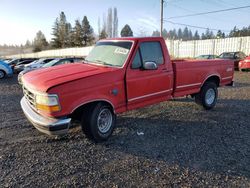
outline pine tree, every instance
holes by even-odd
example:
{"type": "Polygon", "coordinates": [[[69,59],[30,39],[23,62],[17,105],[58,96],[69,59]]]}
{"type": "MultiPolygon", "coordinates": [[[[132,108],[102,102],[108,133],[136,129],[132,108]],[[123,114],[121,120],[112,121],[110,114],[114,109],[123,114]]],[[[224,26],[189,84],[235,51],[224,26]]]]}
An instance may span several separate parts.
{"type": "Polygon", "coordinates": [[[183,33],[183,40],[188,40],[189,36],[189,31],[187,27],[185,27],[183,33]]]}
{"type": "Polygon", "coordinates": [[[127,24],[126,24],[121,31],[121,37],[126,37],[133,36],[133,32],[129,25],[127,24]]]}
{"type": "Polygon", "coordinates": [[[65,12],[61,12],[58,19],[57,17],[56,20],[52,29],[52,36],[53,34],[52,42],[52,46],[56,48],[63,48],[68,46],[69,40],[70,36],[69,38],[71,27],[72,26],[68,23],[67,22],[66,17],[64,13],[65,12]]]}
{"type": "Polygon", "coordinates": [[[223,34],[221,30],[218,30],[216,36],[216,38],[223,38],[223,34]]]}
{"type": "Polygon", "coordinates": [[[196,30],[193,38],[195,39],[193,40],[199,40],[200,38],[200,36],[197,30],[196,30]]]}
{"type": "Polygon", "coordinates": [[[71,39],[73,37],[71,35],[73,31],[72,32],[72,27],[70,23],[66,23],[65,38],[65,47],[72,47],[73,43],[71,39]]]}
{"type": "Polygon", "coordinates": [[[188,33],[188,40],[192,40],[193,39],[193,35],[191,30],[189,30],[188,33]]]}
{"type": "Polygon", "coordinates": [[[93,30],[87,18],[87,16],[84,16],[83,21],[82,19],[82,24],[83,36],[84,44],[85,46],[92,45],[94,40],[93,31],[93,30]]]}
{"type": "Polygon", "coordinates": [[[100,34],[99,37],[100,41],[102,39],[108,38],[106,37],[108,36],[105,30],[103,29],[100,34]]]}
{"type": "Polygon", "coordinates": [[[61,46],[61,44],[59,38],[59,21],[57,17],[55,23],[54,21],[54,26],[52,28],[52,33],[53,37],[51,43],[52,43],[52,47],[56,48],[60,48],[61,46]]]}
{"type": "Polygon", "coordinates": [[[159,37],[160,36],[160,32],[157,30],[155,31],[153,31],[152,36],[155,37],[159,37]]]}
{"type": "Polygon", "coordinates": [[[177,37],[178,39],[182,39],[183,35],[182,30],[180,27],[178,30],[177,37]]]}
{"type": "Polygon", "coordinates": [[[46,39],[44,34],[40,31],[38,31],[34,40],[34,45],[33,52],[38,52],[44,50],[48,47],[48,43],[46,39]]]}
{"type": "Polygon", "coordinates": [[[73,41],[71,42],[73,42],[73,46],[74,46],[78,47],[83,46],[84,39],[83,38],[84,34],[83,36],[83,29],[79,20],[76,20],[75,23],[75,25],[73,29],[73,38],[72,36],[73,41]]]}

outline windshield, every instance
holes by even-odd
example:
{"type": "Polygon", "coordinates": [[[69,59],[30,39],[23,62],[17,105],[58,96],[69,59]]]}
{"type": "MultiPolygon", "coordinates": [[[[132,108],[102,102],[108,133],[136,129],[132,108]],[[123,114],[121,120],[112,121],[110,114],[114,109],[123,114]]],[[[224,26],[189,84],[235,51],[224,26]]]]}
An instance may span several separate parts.
{"type": "Polygon", "coordinates": [[[12,65],[10,64],[15,64],[17,61],[18,63],[18,59],[14,59],[8,62],[8,64],[12,65]]]}
{"type": "Polygon", "coordinates": [[[219,57],[219,58],[230,59],[234,59],[234,53],[229,53],[231,52],[227,53],[222,53],[219,57]]]}
{"type": "Polygon", "coordinates": [[[52,66],[59,61],[61,60],[59,59],[55,59],[43,65],[42,67],[51,67],[52,66]]]}
{"type": "Polygon", "coordinates": [[[209,55],[201,55],[196,58],[198,59],[209,59],[209,55]]]}
{"type": "Polygon", "coordinates": [[[93,63],[98,64],[111,66],[122,67],[125,62],[125,61],[127,58],[132,45],[132,42],[122,41],[106,41],[102,42],[98,42],[91,52],[90,53],[85,59],[86,62],[87,60],[87,63],[93,63]]]}

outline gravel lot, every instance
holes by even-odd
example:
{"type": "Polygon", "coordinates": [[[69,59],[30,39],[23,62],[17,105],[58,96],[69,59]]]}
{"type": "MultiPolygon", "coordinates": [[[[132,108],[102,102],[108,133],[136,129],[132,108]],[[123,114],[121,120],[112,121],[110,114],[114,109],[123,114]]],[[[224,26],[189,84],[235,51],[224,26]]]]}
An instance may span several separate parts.
{"type": "Polygon", "coordinates": [[[118,116],[118,125],[109,141],[101,144],[94,144],[85,137],[79,128],[74,128],[68,136],[61,138],[49,137],[39,132],[31,126],[22,113],[19,102],[22,96],[21,87],[17,84],[16,77],[0,80],[0,187],[57,187],[61,186],[104,187],[197,187],[207,187],[211,186],[226,187],[250,187],[250,73],[235,73],[236,88],[227,87],[219,89],[219,100],[216,108],[211,111],[205,111],[195,104],[192,99],[178,99],[174,101],[168,101],[163,103],[127,113],[118,116]]]}

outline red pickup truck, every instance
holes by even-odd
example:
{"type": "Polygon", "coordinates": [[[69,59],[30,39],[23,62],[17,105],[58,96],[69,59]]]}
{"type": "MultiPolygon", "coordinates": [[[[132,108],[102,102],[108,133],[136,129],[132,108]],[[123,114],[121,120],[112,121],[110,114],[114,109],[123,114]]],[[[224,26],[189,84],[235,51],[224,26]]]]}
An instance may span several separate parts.
{"type": "Polygon", "coordinates": [[[22,79],[24,96],[21,101],[21,106],[26,116],[30,121],[39,131],[52,135],[66,134],[71,126],[71,121],[76,119],[81,121],[82,129],[86,135],[96,141],[102,141],[107,139],[111,135],[115,126],[116,118],[116,114],[168,100],[177,97],[190,95],[195,98],[196,102],[208,110],[213,108],[217,101],[218,92],[217,87],[233,84],[234,65],[232,60],[176,60],[171,61],[164,39],[160,37],[146,37],[144,38],[122,38],[102,40],[98,42],[83,63],[70,64],[33,71],[24,75],[22,79]]]}

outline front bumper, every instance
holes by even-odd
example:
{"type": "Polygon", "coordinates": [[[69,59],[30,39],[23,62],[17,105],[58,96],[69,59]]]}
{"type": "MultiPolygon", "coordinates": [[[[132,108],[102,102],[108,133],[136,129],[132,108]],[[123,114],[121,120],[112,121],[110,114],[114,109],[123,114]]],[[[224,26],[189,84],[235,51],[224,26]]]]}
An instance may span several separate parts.
{"type": "Polygon", "coordinates": [[[21,100],[21,106],[24,113],[27,118],[33,125],[33,126],[41,132],[45,133],[49,135],[62,135],[68,133],[70,125],[71,119],[72,118],[61,118],[59,119],[46,117],[42,116],[34,111],[26,101],[27,100],[23,97],[21,100]]]}

